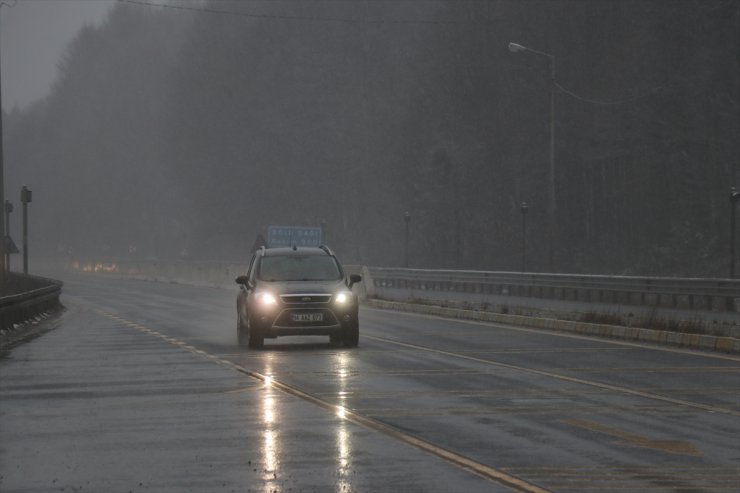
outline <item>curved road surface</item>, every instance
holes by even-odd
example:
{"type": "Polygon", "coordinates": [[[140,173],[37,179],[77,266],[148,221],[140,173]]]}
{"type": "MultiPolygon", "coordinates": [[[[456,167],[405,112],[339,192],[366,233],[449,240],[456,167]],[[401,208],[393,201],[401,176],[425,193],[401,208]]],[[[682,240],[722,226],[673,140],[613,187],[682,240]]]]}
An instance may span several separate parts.
{"type": "Polygon", "coordinates": [[[0,360],[0,490],[6,492],[47,491],[94,491],[410,492],[740,492],[740,358],[489,324],[450,320],[362,308],[360,346],[354,350],[331,346],[323,337],[269,339],[261,352],[237,347],[235,339],[235,288],[231,290],[80,276],[65,280],[65,314],[46,324],[56,329],[23,345],[4,351],[0,360]]]}

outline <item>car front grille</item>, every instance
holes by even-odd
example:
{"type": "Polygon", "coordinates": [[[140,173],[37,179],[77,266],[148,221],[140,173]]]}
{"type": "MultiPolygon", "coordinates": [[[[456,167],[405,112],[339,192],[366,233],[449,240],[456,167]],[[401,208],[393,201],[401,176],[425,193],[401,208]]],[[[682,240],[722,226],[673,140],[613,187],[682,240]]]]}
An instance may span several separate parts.
{"type": "Polygon", "coordinates": [[[280,295],[281,300],[286,304],[300,304],[327,303],[330,301],[332,294],[287,294],[285,295],[280,295]]]}

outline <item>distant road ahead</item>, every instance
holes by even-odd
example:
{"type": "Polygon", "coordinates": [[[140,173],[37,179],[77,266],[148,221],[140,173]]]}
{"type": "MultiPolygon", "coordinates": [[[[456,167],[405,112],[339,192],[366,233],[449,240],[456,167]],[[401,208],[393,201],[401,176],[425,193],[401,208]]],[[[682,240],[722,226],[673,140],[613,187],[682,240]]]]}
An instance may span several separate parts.
{"type": "Polygon", "coordinates": [[[362,309],[360,348],[331,347],[327,338],[285,338],[266,341],[266,350],[254,351],[235,346],[235,288],[231,290],[85,277],[66,278],[63,301],[69,308],[53,331],[0,358],[0,490],[5,491],[70,489],[64,491],[335,491],[339,492],[432,491],[674,492],[679,491],[732,492],[740,490],[740,358],[550,333],[535,330],[362,309]]]}

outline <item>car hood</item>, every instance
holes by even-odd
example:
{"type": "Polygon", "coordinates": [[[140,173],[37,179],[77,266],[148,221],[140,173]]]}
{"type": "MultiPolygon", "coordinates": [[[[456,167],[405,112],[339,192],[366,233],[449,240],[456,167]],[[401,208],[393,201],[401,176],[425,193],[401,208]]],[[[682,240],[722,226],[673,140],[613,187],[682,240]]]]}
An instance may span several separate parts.
{"type": "Polygon", "coordinates": [[[341,279],[336,281],[306,281],[284,282],[279,282],[269,283],[271,288],[281,294],[333,294],[343,288],[346,289],[346,286],[341,279]]]}

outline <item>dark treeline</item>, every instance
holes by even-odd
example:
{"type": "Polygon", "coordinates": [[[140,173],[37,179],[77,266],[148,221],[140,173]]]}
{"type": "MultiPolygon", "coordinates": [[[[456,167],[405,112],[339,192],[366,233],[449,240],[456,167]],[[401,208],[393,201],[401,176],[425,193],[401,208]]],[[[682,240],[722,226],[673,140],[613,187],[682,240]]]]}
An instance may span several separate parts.
{"type": "Polygon", "coordinates": [[[31,107],[5,113],[7,195],[24,183],[34,190],[32,241],[48,252],[88,256],[246,260],[257,235],[268,225],[326,226],[327,240],[348,263],[403,265],[406,210],[411,214],[409,257],[411,267],[499,270],[521,269],[522,202],[527,201],[527,268],[532,271],[709,276],[726,276],[729,262],[729,186],[740,185],[740,2],[732,0],[621,1],[539,0],[340,1],[270,2],[214,1],[203,6],[218,13],[118,4],[102,27],[83,29],[68,49],[51,95],[31,107]],[[509,52],[511,41],[554,55],[556,62],[554,184],[550,180],[550,59],[532,52],[509,52]]]}

